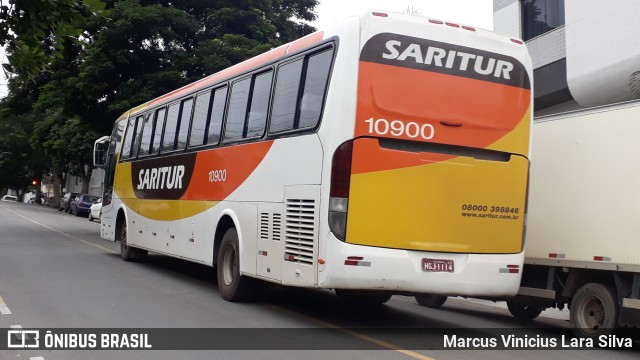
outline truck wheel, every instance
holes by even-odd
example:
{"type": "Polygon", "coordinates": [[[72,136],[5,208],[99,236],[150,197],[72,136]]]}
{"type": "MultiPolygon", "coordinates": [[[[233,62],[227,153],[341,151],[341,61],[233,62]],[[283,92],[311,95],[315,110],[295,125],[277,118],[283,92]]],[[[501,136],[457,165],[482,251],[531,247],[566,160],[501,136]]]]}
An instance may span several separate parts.
{"type": "Polygon", "coordinates": [[[611,287],[598,283],[587,283],[578,289],[571,302],[570,313],[570,323],[573,331],[577,336],[594,338],[603,335],[609,335],[618,324],[619,312],[619,305],[616,299],[615,291],[611,287]]]}
{"type": "Polygon", "coordinates": [[[223,299],[228,301],[235,302],[246,300],[249,295],[249,283],[250,279],[241,275],[239,270],[240,256],[238,236],[236,228],[230,228],[224,233],[220,246],[217,263],[217,280],[220,293],[223,299]]]}
{"type": "Polygon", "coordinates": [[[446,301],[448,297],[447,296],[432,294],[415,294],[415,298],[419,305],[430,308],[437,309],[441,307],[446,301]]]}
{"type": "Polygon", "coordinates": [[[371,306],[378,306],[388,302],[391,298],[393,294],[375,292],[359,291],[355,291],[336,289],[335,291],[340,301],[344,302],[350,305],[371,306]]]}
{"type": "Polygon", "coordinates": [[[509,311],[516,319],[524,321],[529,321],[534,319],[538,317],[543,310],[541,307],[523,304],[510,301],[506,301],[507,305],[509,311]]]}
{"type": "Polygon", "coordinates": [[[121,225],[119,238],[120,242],[121,258],[125,261],[129,262],[130,261],[134,261],[139,260],[145,257],[148,253],[148,251],[131,247],[127,243],[127,235],[126,222],[121,225]]]}

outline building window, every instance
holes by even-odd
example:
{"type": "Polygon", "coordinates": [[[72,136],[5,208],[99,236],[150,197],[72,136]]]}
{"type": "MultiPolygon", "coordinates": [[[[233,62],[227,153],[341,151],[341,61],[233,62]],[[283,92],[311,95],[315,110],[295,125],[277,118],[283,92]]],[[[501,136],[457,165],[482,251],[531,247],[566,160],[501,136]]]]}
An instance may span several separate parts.
{"type": "Polygon", "coordinates": [[[523,39],[528,40],[552,30],[565,24],[565,9],[564,0],[522,0],[523,8],[522,14],[523,18],[523,39]]]}

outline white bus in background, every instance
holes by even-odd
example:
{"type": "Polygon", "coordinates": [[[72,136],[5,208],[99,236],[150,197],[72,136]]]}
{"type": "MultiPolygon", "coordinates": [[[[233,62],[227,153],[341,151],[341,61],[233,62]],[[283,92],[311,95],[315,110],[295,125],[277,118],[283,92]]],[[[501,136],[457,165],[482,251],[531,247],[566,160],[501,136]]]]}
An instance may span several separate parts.
{"type": "Polygon", "coordinates": [[[520,284],[531,120],[531,62],[525,46],[520,41],[475,28],[423,17],[370,11],[263,54],[131,109],[116,120],[112,135],[96,142],[96,163],[106,166],[100,231],[103,238],[120,241],[123,260],[136,259],[151,251],[216,267],[221,297],[233,301],[249,296],[248,277],[285,285],[335,289],[339,297],[382,304],[393,294],[444,294],[498,296],[515,294],[520,284]]]}

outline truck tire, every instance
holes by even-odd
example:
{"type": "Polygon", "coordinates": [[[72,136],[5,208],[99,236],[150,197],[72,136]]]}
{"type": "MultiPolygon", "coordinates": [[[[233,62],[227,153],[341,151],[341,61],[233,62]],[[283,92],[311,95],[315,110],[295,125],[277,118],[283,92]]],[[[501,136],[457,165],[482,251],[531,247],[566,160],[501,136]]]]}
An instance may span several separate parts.
{"type": "Polygon", "coordinates": [[[415,294],[415,298],[419,305],[430,308],[437,309],[441,307],[446,301],[448,297],[443,295],[429,294],[415,294]]]}
{"type": "Polygon", "coordinates": [[[222,299],[232,302],[238,302],[247,300],[250,294],[250,279],[240,274],[240,256],[238,236],[236,228],[229,228],[225,233],[222,238],[217,261],[217,278],[218,286],[222,299]]]}
{"type": "Polygon", "coordinates": [[[359,306],[378,306],[383,304],[387,302],[392,298],[392,294],[382,292],[378,292],[356,291],[336,289],[335,291],[340,301],[344,302],[350,305],[359,306]]]}
{"type": "Polygon", "coordinates": [[[507,301],[507,307],[509,311],[516,319],[524,321],[529,321],[534,319],[538,317],[543,310],[541,307],[523,304],[510,301],[507,301]]]}
{"type": "Polygon", "coordinates": [[[601,335],[609,335],[618,324],[620,309],[614,289],[609,286],[598,283],[587,283],[578,289],[571,302],[570,311],[570,324],[575,335],[582,337],[596,338],[601,335]]]}

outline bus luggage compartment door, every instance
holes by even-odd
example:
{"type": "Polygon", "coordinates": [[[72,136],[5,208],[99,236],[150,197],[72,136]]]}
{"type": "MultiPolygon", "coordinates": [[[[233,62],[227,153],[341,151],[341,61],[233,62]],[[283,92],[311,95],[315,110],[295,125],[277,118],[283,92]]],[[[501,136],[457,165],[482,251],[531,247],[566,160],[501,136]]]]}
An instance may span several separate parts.
{"type": "Polygon", "coordinates": [[[389,139],[358,138],[354,142],[347,216],[346,243],[391,248],[440,252],[483,253],[517,253],[522,250],[524,220],[529,162],[524,156],[491,150],[389,139]]]}

